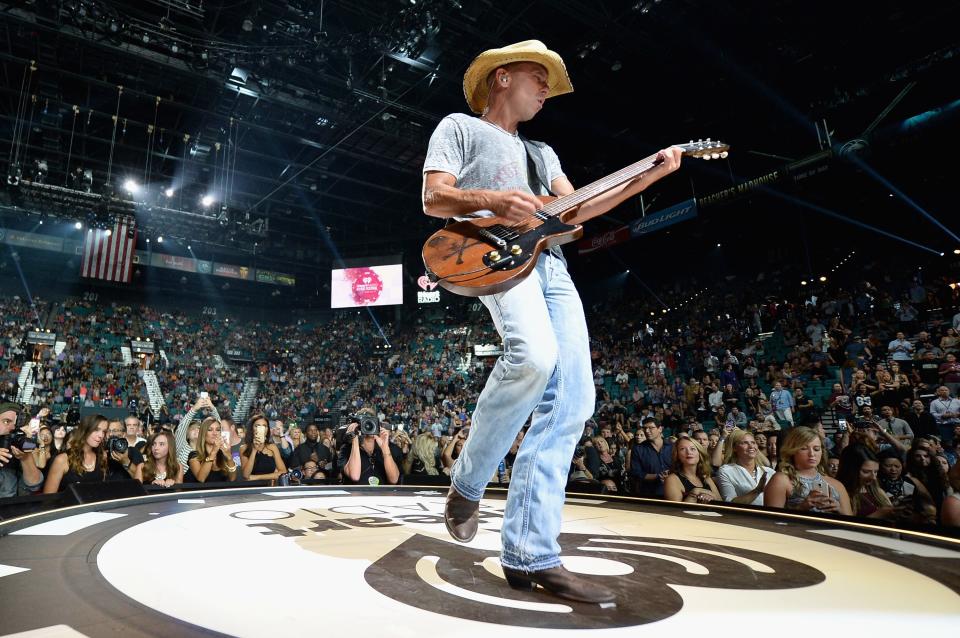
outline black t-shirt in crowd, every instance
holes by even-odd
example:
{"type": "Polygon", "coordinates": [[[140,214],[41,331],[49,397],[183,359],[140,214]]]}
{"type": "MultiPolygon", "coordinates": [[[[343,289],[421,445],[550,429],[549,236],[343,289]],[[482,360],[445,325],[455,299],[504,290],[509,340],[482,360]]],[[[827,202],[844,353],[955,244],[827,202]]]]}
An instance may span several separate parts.
{"type": "MultiPolygon", "coordinates": [[[[361,471],[358,482],[351,481],[343,472],[343,484],[376,485],[388,485],[382,453],[378,444],[375,444],[373,454],[367,454],[361,443],[359,451],[361,459],[361,471]]],[[[338,466],[342,473],[351,455],[352,441],[348,440],[340,449],[338,456],[338,466]]],[[[402,449],[390,442],[390,451],[397,468],[401,472],[402,449]]]]}
{"type": "Polygon", "coordinates": [[[293,451],[288,464],[290,468],[294,468],[301,467],[310,459],[311,455],[315,453],[317,457],[317,462],[322,471],[326,468],[326,466],[332,459],[332,453],[328,447],[322,444],[319,440],[314,443],[308,440],[302,443],[293,451]]]}
{"type": "MultiPolygon", "coordinates": [[[[131,479],[129,472],[123,468],[122,464],[116,461],[110,456],[108,451],[108,458],[107,481],[122,480],[127,480],[131,479]]],[[[132,446],[128,448],[128,456],[132,465],[138,465],[144,462],[143,454],[132,446]]]]}
{"type": "Polygon", "coordinates": [[[917,362],[918,374],[922,382],[929,387],[934,387],[938,386],[940,382],[939,371],[939,367],[942,362],[939,360],[922,360],[917,362]]]}

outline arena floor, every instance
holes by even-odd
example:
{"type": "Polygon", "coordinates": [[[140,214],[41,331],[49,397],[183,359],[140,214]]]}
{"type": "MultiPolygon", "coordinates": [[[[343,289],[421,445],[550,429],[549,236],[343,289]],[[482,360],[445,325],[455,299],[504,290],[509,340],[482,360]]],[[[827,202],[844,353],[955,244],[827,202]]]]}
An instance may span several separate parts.
{"type": "Polygon", "coordinates": [[[6,636],[274,636],[312,634],[365,636],[532,636],[567,628],[585,636],[723,635],[764,628],[780,636],[829,635],[843,626],[869,632],[953,635],[960,624],[960,540],[914,533],[896,533],[857,524],[826,523],[800,516],[585,495],[567,500],[561,541],[565,565],[618,591],[616,606],[575,605],[539,592],[517,592],[507,587],[497,560],[504,493],[492,489],[482,504],[481,532],[468,546],[452,542],[442,525],[443,491],[433,488],[296,488],[228,490],[159,495],[81,506],[15,519],[0,525],[0,630],[6,636]]]}

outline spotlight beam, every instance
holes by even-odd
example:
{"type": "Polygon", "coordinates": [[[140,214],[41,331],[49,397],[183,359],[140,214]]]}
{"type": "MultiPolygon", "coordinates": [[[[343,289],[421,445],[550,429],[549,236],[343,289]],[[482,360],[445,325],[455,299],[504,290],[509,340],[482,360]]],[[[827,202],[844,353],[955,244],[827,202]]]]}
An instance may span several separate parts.
{"type": "Polygon", "coordinates": [[[900,190],[855,154],[847,154],[847,158],[871,177],[898,196],[902,200],[957,241],[960,242],[960,237],[952,231],[908,196],[900,190]]]}
{"type": "Polygon", "coordinates": [[[907,244],[940,257],[942,252],[875,227],[870,225],[850,218],[815,204],[785,194],[768,187],[761,187],[762,191],[778,198],[809,209],[824,215],[871,231],[907,244]]]}

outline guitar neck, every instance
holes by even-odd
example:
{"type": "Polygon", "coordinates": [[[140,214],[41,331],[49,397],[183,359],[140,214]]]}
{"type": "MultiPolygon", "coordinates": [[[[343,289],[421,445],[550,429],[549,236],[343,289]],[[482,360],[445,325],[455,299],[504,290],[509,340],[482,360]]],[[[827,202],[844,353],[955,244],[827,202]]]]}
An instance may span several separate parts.
{"type": "Polygon", "coordinates": [[[593,198],[616,187],[628,182],[662,162],[662,158],[655,154],[650,156],[578,189],[568,195],[557,198],[543,207],[543,213],[550,216],[554,216],[576,207],[593,198]]]}
{"type": "MultiPolygon", "coordinates": [[[[579,189],[567,195],[554,200],[542,208],[542,216],[556,216],[616,187],[628,182],[661,163],[664,159],[656,153],[579,189]]],[[[727,157],[728,145],[717,141],[708,140],[691,141],[687,143],[674,145],[682,150],[683,156],[694,157],[707,160],[727,157]]]]}

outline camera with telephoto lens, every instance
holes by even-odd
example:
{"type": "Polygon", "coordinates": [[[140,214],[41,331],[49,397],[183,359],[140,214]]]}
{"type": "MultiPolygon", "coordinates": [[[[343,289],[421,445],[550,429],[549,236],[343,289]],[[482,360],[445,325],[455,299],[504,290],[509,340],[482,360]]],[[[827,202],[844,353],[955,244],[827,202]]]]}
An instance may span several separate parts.
{"type": "Polygon", "coordinates": [[[362,414],[354,414],[349,417],[349,423],[357,422],[359,426],[355,431],[356,434],[368,436],[377,436],[380,432],[380,423],[378,417],[374,415],[364,413],[362,414]]]}
{"type": "Polygon", "coordinates": [[[0,436],[0,448],[10,449],[14,447],[22,451],[28,451],[37,448],[37,439],[29,437],[22,430],[16,430],[6,435],[0,436]]]}
{"type": "Polygon", "coordinates": [[[283,474],[278,477],[278,484],[281,486],[288,486],[292,483],[299,483],[303,478],[303,471],[299,468],[294,468],[283,474]]]}
{"type": "Polygon", "coordinates": [[[129,445],[125,437],[110,437],[107,441],[106,448],[108,452],[116,452],[121,455],[127,452],[129,445]]]}

